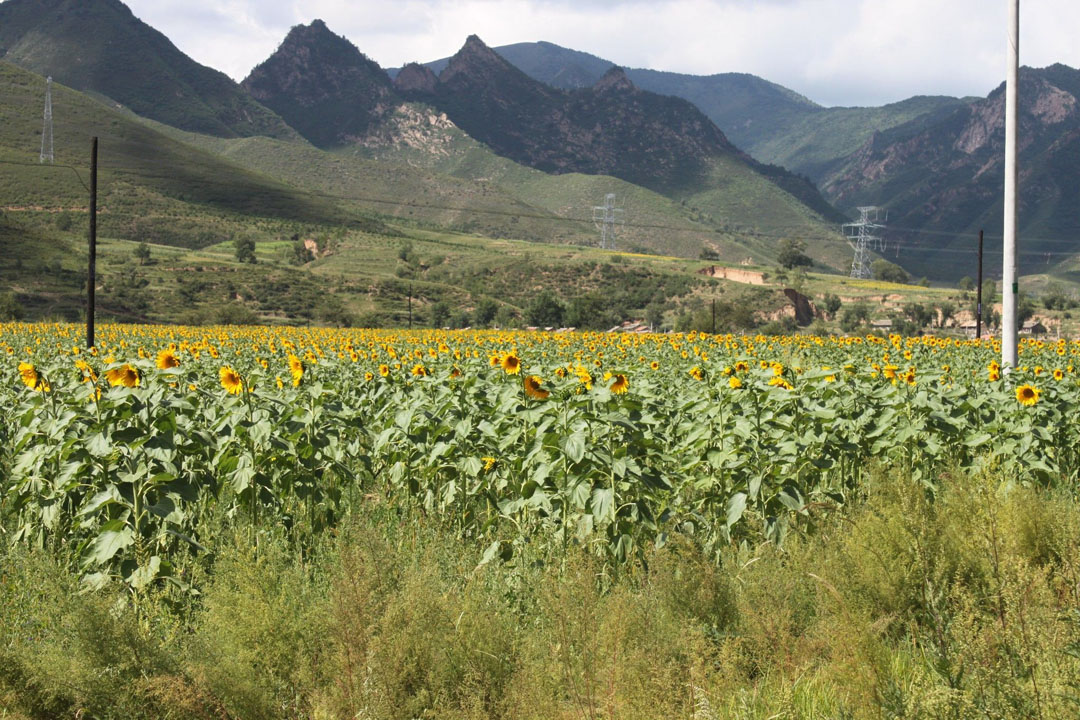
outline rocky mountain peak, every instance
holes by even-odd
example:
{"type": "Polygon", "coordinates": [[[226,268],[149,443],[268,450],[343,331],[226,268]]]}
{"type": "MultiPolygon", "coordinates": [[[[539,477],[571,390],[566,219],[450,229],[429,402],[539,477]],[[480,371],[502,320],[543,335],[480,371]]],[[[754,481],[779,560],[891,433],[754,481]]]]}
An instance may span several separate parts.
{"type": "Polygon", "coordinates": [[[387,74],[347,39],[332,32],[322,20],[316,20],[307,25],[294,26],[273,55],[254,69],[242,85],[252,96],[277,113],[312,143],[322,147],[333,146],[364,135],[369,128],[387,115],[399,102],[387,74]]]}
{"type": "Polygon", "coordinates": [[[469,36],[462,47],[449,61],[446,67],[439,76],[439,80],[444,83],[451,82],[459,76],[482,77],[501,72],[522,73],[484,43],[476,34],[469,36]]]}
{"type": "Polygon", "coordinates": [[[613,66],[597,81],[593,87],[594,90],[600,92],[610,92],[614,91],[627,92],[636,90],[637,89],[621,67],[613,66]]]}
{"type": "Polygon", "coordinates": [[[435,92],[438,81],[438,77],[428,67],[414,62],[406,65],[400,70],[394,80],[394,88],[403,95],[429,95],[435,92]]]}

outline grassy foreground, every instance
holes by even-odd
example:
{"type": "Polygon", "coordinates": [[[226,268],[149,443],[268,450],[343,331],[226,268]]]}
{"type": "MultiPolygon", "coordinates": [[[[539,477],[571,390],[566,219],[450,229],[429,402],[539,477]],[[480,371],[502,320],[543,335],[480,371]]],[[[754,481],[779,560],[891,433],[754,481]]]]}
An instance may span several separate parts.
{"type": "Polygon", "coordinates": [[[862,494],[807,537],[791,537],[782,550],[769,544],[728,549],[717,566],[688,545],[673,543],[615,574],[582,555],[546,564],[540,555],[518,554],[512,564],[482,563],[482,550],[433,518],[373,499],[315,552],[300,556],[271,525],[222,532],[210,548],[215,559],[200,596],[134,594],[116,587],[85,595],[62,557],[3,545],[0,557],[0,717],[168,718],[273,717],[347,718],[1002,718],[1071,716],[1080,702],[1080,506],[1070,494],[1002,482],[993,473],[941,475],[936,493],[895,473],[875,472],[862,494]]]}

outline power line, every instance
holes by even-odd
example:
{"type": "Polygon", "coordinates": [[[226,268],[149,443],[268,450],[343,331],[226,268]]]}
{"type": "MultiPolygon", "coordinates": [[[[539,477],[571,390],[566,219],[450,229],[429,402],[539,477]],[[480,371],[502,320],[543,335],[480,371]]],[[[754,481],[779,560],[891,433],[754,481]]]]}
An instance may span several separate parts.
{"type": "MultiPolygon", "coordinates": [[[[342,195],[286,186],[257,190],[260,195],[289,194],[338,201],[387,205],[394,207],[462,213],[464,215],[477,215],[540,220],[548,222],[584,225],[595,224],[591,218],[575,218],[556,215],[425,203],[363,195],[342,195]]],[[[822,235],[803,232],[783,232],[782,227],[801,228],[793,225],[774,225],[768,230],[718,226],[692,227],[640,222],[624,222],[620,225],[625,228],[694,234],[725,233],[736,237],[773,240],[788,239],[847,246],[849,242],[834,235],[822,235]]],[[[978,233],[934,230],[889,225],[890,233],[923,235],[976,240],[978,233]]],[[[1034,251],[1020,252],[1025,256],[1070,256],[1080,254],[1080,239],[1025,237],[1030,242],[1045,244],[1076,245],[1076,252],[1034,251]]],[[[930,250],[935,253],[975,255],[976,249],[930,248],[917,243],[891,239],[889,243],[901,250],[930,250]]],[[[112,167],[111,172],[136,174],[138,178],[175,181],[177,176],[148,174],[131,167],[112,167]]],[[[197,179],[190,181],[195,184],[236,189],[236,184],[212,179],[197,179]]],[[[89,188],[74,166],[55,164],[46,167],[65,168],[71,170],[88,193],[89,188]]],[[[0,160],[0,164],[4,164],[35,168],[43,168],[40,164],[6,160],[0,160]]],[[[1000,255],[1002,250],[988,248],[985,253],[1000,255]]],[[[1000,239],[1001,236],[987,233],[986,239],[1000,239]]],[[[114,210],[108,214],[113,217],[126,215],[114,210]]],[[[141,217],[134,214],[126,214],[131,217],[141,217]]]]}

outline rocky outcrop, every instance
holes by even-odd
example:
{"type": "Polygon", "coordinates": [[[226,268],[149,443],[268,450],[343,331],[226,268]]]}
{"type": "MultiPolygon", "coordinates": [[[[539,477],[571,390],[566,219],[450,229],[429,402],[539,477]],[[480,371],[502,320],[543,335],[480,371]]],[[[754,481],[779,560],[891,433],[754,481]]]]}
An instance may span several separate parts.
{"type": "Polygon", "coordinates": [[[346,39],[331,32],[322,20],[315,20],[310,25],[294,27],[273,55],[253,70],[241,84],[254,98],[276,112],[314,145],[325,148],[345,144],[364,137],[371,129],[389,115],[401,102],[385,72],[346,39]]]}

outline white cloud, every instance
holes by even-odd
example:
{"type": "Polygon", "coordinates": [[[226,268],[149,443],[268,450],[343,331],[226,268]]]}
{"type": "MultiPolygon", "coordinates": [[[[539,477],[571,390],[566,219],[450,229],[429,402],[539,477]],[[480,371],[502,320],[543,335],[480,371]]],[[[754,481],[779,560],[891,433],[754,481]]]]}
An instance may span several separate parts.
{"type": "MultiPolygon", "coordinates": [[[[405,0],[390,3],[368,0],[128,0],[135,14],[166,34],[190,56],[239,80],[273,51],[292,25],[321,18],[385,68],[454,54],[468,34],[479,34],[490,46],[542,39],[597,55],[622,65],[690,73],[749,72],[781,84],[824,104],[879,104],[919,94],[984,95],[1001,82],[1005,73],[1005,0],[657,0],[652,2],[607,0],[405,0]]],[[[1073,0],[1023,0],[1021,58],[1026,65],[1042,66],[1057,62],[1080,67],[1080,46],[1073,37],[1080,24],[1080,4],[1073,0]]]]}

